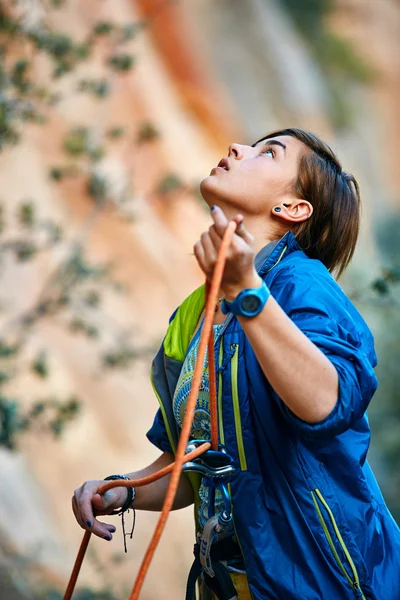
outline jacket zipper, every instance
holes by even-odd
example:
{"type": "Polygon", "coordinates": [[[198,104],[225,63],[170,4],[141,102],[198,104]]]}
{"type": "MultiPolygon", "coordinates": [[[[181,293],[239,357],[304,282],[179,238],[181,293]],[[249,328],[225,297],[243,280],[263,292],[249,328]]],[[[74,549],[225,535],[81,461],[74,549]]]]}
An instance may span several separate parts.
{"type": "Polygon", "coordinates": [[[239,344],[232,344],[231,347],[234,352],[231,361],[231,385],[234,416],[236,438],[238,449],[240,467],[242,471],[247,470],[247,462],[245,454],[242,430],[240,408],[238,390],[238,366],[239,344]]]}
{"type": "MultiPolygon", "coordinates": [[[[223,423],[222,402],[222,385],[223,361],[223,338],[221,338],[221,342],[219,356],[219,368],[218,375],[219,379],[218,396],[218,409],[219,427],[220,441],[223,445],[225,440],[223,423]]],[[[232,521],[235,534],[237,540],[242,554],[245,565],[246,566],[244,554],[238,534],[236,528],[234,516],[233,505],[232,507],[232,521]]],[[[228,489],[229,497],[232,498],[231,485],[229,482],[227,485],[228,489]]],[[[254,599],[252,592],[250,591],[251,598],[254,599]]],[[[232,347],[237,345],[231,344],[231,350],[233,349],[232,347]]],[[[236,394],[237,392],[237,379],[236,381],[236,394]]],[[[233,356],[237,355],[236,354],[236,347],[235,352],[233,356]]],[[[235,421],[235,428],[236,426],[236,419],[235,421]]]]}
{"type": "Polygon", "coordinates": [[[219,354],[218,367],[218,395],[217,399],[218,411],[218,419],[219,437],[221,445],[225,445],[223,422],[222,395],[222,385],[223,363],[223,338],[221,337],[219,354]]]}
{"type": "Polygon", "coordinates": [[[316,488],[310,492],[323,530],[335,559],[340,569],[346,578],[353,591],[357,597],[366,600],[361,588],[359,578],[356,567],[346,546],[339,529],[332,511],[318,488],[316,488]],[[340,545],[350,567],[351,575],[345,567],[339,556],[321,510],[320,504],[323,506],[328,516],[335,533],[337,539],[340,545]]]}

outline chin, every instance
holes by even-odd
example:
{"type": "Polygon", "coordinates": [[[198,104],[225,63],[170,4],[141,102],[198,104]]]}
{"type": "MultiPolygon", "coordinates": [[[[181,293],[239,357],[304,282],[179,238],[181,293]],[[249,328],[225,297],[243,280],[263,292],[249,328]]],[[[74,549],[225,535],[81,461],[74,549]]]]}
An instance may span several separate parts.
{"type": "Polygon", "coordinates": [[[217,187],[217,183],[215,180],[215,176],[210,175],[204,178],[201,182],[199,187],[201,195],[206,203],[210,207],[217,202],[218,198],[217,187]]]}

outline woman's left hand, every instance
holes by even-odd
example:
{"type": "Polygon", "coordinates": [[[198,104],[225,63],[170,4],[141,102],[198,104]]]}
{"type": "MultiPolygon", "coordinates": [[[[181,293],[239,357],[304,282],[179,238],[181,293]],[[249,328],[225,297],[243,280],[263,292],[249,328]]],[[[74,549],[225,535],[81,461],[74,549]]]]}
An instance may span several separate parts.
{"type": "MultiPolygon", "coordinates": [[[[245,228],[242,215],[238,214],[232,219],[238,224],[227,253],[226,262],[221,284],[222,291],[228,300],[233,300],[242,289],[260,286],[260,280],[254,265],[254,258],[255,254],[253,248],[254,238],[245,228]]],[[[204,232],[194,246],[194,253],[200,267],[209,281],[211,281],[222,239],[229,222],[223,211],[216,206],[211,209],[213,224],[208,231],[204,232]]]]}

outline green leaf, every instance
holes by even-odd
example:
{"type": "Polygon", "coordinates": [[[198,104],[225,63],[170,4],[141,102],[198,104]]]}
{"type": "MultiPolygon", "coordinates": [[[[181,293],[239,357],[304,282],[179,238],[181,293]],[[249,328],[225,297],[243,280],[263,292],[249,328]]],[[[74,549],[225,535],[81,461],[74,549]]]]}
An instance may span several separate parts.
{"type": "Polygon", "coordinates": [[[66,61],[59,61],[56,68],[55,69],[52,74],[55,79],[57,79],[68,73],[72,70],[72,64],[66,61]]]}
{"type": "Polygon", "coordinates": [[[35,211],[35,207],[33,202],[27,202],[20,205],[18,217],[21,224],[26,227],[31,228],[35,225],[36,216],[35,211]]]}
{"type": "Polygon", "coordinates": [[[85,298],[85,302],[90,306],[96,308],[100,305],[100,295],[96,290],[92,290],[87,293],[87,294],[85,298]]]}
{"type": "Polygon", "coordinates": [[[99,175],[93,172],[88,180],[87,189],[88,194],[92,197],[97,201],[102,201],[106,199],[108,188],[108,183],[105,177],[99,175]]]}
{"type": "Polygon", "coordinates": [[[41,378],[47,378],[49,374],[49,368],[48,359],[46,353],[42,350],[33,362],[32,365],[32,370],[41,378]]]}
{"type": "Polygon", "coordinates": [[[112,139],[117,139],[121,138],[124,134],[125,131],[123,127],[113,127],[108,130],[106,134],[107,136],[108,137],[112,139]]]}
{"type": "Polygon", "coordinates": [[[133,56],[129,54],[115,54],[109,61],[110,67],[116,71],[121,72],[130,70],[133,67],[135,60],[133,56]]]}
{"type": "Polygon", "coordinates": [[[100,21],[95,24],[95,25],[93,29],[94,34],[97,35],[103,35],[111,33],[112,32],[114,28],[114,24],[109,21],[100,21]]]}
{"type": "Polygon", "coordinates": [[[78,82],[77,88],[79,92],[89,92],[99,98],[104,98],[109,95],[111,91],[111,87],[110,82],[106,79],[93,80],[89,79],[83,79],[78,82]]]}
{"type": "Polygon", "coordinates": [[[17,402],[6,397],[0,395],[0,446],[4,446],[12,451],[16,446],[16,439],[21,427],[21,421],[19,409],[17,402]]]}
{"type": "Polygon", "coordinates": [[[90,324],[80,317],[76,317],[70,322],[69,327],[72,332],[77,333],[82,333],[86,335],[90,338],[99,338],[99,332],[98,328],[90,324]]]}
{"type": "Polygon", "coordinates": [[[4,147],[7,144],[14,145],[20,140],[20,135],[18,131],[15,127],[18,115],[17,104],[15,100],[11,100],[0,93],[0,149],[4,147]]]}
{"type": "Polygon", "coordinates": [[[88,156],[93,162],[97,162],[103,158],[106,152],[105,153],[105,148],[99,146],[92,149],[88,152],[88,156]]]}
{"type": "Polygon", "coordinates": [[[61,408],[64,415],[68,416],[68,418],[71,418],[77,415],[81,409],[81,403],[77,397],[75,396],[71,396],[69,400],[63,404],[61,408]]]}
{"type": "Polygon", "coordinates": [[[57,244],[62,240],[63,236],[63,231],[60,225],[52,221],[46,221],[43,225],[45,229],[46,229],[49,236],[49,242],[52,246],[57,244]]]}
{"type": "Polygon", "coordinates": [[[86,324],[84,320],[81,318],[76,317],[70,322],[69,327],[72,332],[76,333],[80,332],[84,332],[86,328],[86,324]]]}
{"type": "Polygon", "coordinates": [[[47,403],[44,401],[37,401],[33,406],[31,409],[30,413],[30,417],[32,418],[36,418],[42,414],[43,414],[47,407],[47,403]]]}
{"type": "Polygon", "coordinates": [[[54,32],[48,31],[43,33],[41,40],[42,48],[55,58],[59,59],[64,58],[70,53],[73,48],[73,42],[71,38],[67,35],[59,32],[54,32]]]}
{"type": "Polygon", "coordinates": [[[0,370],[0,385],[7,383],[12,377],[12,376],[11,372],[0,370]]]}
{"type": "Polygon", "coordinates": [[[74,129],[67,134],[64,139],[63,144],[63,149],[69,154],[73,156],[79,156],[87,151],[88,145],[88,137],[89,133],[87,128],[80,127],[74,129]]]}
{"type": "Polygon", "coordinates": [[[64,428],[64,424],[61,418],[56,418],[50,422],[49,426],[55,437],[60,437],[64,428]]]}
{"type": "Polygon", "coordinates": [[[135,349],[131,347],[127,346],[120,346],[122,347],[106,352],[103,356],[103,363],[106,367],[111,368],[125,368],[129,366],[137,357],[137,353],[135,349]]]}
{"type": "Polygon", "coordinates": [[[99,336],[99,332],[98,328],[92,325],[87,325],[85,333],[90,338],[98,338],[99,336]]]}
{"type": "Polygon", "coordinates": [[[141,143],[150,142],[155,140],[159,138],[160,136],[159,132],[153,124],[149,122],[146,122],[141,125],[137,137],[137,143],[141,143]]]}
{"type": "Polygon", "coordinates": [[[138,22],[134,23],[129,23],[122,26],[120,33],[120,42],[123,43],[131,40],[143,29],[144,23],[142,22],[138,22]]]}
{"type": "Polygon", "coordinates": [[[75,45],[74,50],[74,54],[77,60],[85,60],[89,58],[90,56],[92,46],[91,45],[90,41],[88,41],[81,44],[79,44],[75,45]]]}
{"type": "Polygon", "coordinates": [[[30,90],[32,87],[32,83],[27,80],[26,76],[29,64],[29,61],[25,59],[20,59],[15,62],[12,70],[10,74],[10,80],[13,85],[18,88],[19,92],[23,94],[30,90]]]}
{"type": "Polygon", "coordinates": [[[29,241],[22,241],[15,244],[14,249],[16,257],[19,262],[26,262],[30,260],[34,257],[38,250],[38,249],[34,243],[29,241]]]}
{"type": "Polygon", "coordinates": [[[376,278],[372,283],[372,289],[374,289],[378,294],[383,295],[387,295],[389,292],[389,286],[386,280],[382,278],[376,278]]]}
{"type": "Polygon", "coordinates": [[[8,358],[16,356],[20,350],[20,346],[16,344],[10,344],[2,340],[0,340],[0,359],[8,358]]]}
{"type": "Polygon", "coordinates": [[[62,177],[63,179],[64,173],[63,168],[57,167],[51,167],[49,172],[49,176],[54,180],[57,181],[61,181],[62,177]]]}
{"type": "Polygon", "coordinates": [[[394,268],[386,269],[384,270],[383,275],[386,281],[390,283],[396,283],[400,282],[400,267],[392,267],[394,268]]]}
{"type": "Polygon", "coordinates": [[[159,194],[167,194],[171,192],[176,192],[184,187],[182,182],[178,175],[174,174],[168,174],[159,182],[157,190],[159,194]]]}

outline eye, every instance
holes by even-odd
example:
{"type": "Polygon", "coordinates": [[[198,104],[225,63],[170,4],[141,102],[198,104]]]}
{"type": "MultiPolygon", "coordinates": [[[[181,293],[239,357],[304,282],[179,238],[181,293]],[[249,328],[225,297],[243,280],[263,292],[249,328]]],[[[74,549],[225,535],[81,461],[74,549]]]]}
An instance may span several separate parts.
{"type": "Polygon", "coordinates": [[[269,149],[264,150],[263,154],[270,154],[273,159],[275,156],[275,151],[271,148],[267,148],[269,149]]]}

